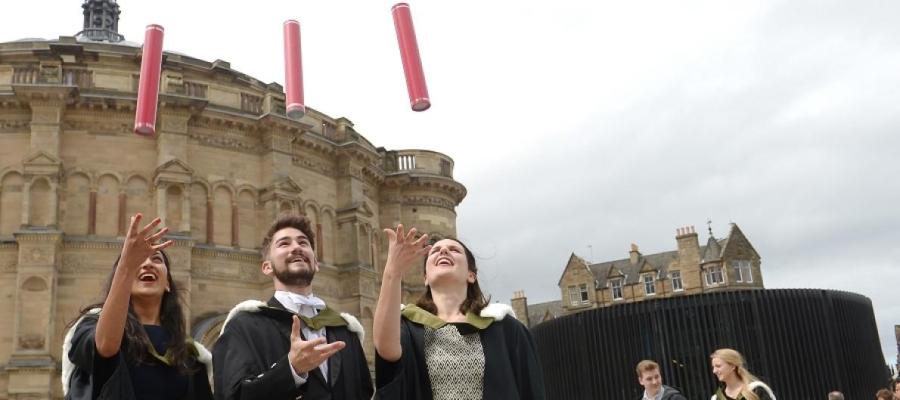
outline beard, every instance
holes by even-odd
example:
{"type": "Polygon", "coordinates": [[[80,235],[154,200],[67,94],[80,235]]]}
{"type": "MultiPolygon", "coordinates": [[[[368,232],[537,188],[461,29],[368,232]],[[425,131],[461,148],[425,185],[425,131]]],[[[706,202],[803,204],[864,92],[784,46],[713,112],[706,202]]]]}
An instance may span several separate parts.
{"type": "Polygon", "coordinates": [[[273,268],[274,274],[277,280],[285,285],[298,286],[309,286],[314,278],[315,270],[313,266],[307,264],[306,267],[298,270],[292,270],[286,265],[281,268],[273,268]]]}

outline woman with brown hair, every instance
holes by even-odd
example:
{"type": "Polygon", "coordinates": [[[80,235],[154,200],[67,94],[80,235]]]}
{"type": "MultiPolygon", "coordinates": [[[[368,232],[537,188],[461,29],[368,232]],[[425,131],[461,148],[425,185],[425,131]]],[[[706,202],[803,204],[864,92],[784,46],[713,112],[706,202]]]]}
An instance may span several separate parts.
{"type": "Polygon", "coordinates": [[[441,239],[428,246],[427,234],[416,239],[416,228],[405,232],[402,226],[385,230],[389,244],[381,291],[374,317],[373,338],[376,351],[376,399],[424,400],[463,399],[471,400],[545,399],[542,374],[531,336],[527,328],[514,317],[510,307],[502,304],[488,304],[479,286],[474,255],[463,243],[455,239],[441,239]],[[402,277],[417,259],[425,255],[425,292],[416,305],[400,306],[402,277]]]}
{"type": "Polygon", "coordinates": [[[716,350],[710,357],[713,373],[724,386],[720,386],[710,400],[777,400],[771,389],[747,370],[744,366],[745,362],[743,356],[733,349],[724,348],[716,350]]]}
{"type": "Polygon", "coordinates": [[[80,317],[72,325],[64,340],[62,381],[66,400],[90,400],[99,399],[134,400],[156,399],[211,400],[212,394],[210,386],[211,356],[207,350],[187,337],[183,310],[178,297],[176,282],[172,279],[170,259],[163,250],[173,244],[172,240],[156,244],[168,232],[166,228],[153,232],[160,223],[159,217],[139,231],[141,213],[132,218],[120,255],[104,288],[104,301],[84,308],[80,317]]]}

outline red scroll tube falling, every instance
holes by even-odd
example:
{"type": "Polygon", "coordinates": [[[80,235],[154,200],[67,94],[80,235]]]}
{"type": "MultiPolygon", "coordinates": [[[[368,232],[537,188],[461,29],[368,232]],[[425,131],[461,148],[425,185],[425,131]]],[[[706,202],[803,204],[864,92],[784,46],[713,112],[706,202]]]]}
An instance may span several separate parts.
{"type": "Polygon", "coordinates": [[[144,40],[135,117],[134,133],[141,135],[152,136],[156,133],[156,122],[161,68],[164,27],[153,24],[147,26],[144,40]]]}
{"type": "Polygon", "coordinates": [[[300,29],[299,22],[295,20],[289,20],[284,23],[284,45],[286,100],[286,113],[287,117],[295,120],[302,118],[305,114],[302,72],[301,50],[300,41],[300,29]]]}
{"type": "Polygon", "coordinates": [[[413,111],[423,111],[428,109],[431,105],[427,89],[409,6],[405,3],[397,3],[392,8],[392,13],[403,65],[411,107],[413,111]]]}

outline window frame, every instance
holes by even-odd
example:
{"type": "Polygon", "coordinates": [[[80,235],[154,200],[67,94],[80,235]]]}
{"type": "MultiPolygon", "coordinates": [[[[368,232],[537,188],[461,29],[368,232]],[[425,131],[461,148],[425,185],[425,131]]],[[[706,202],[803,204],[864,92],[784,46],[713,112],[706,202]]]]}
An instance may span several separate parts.
{"type": "Polygon", "coordinates": [[[681,275],[681,271],[671,271],[670,274],[670,279],[672,283],[673,292],[679,292],[684,291],[683,281],[681,275]],[[676,281],[677,283],[677,288],[676,285],[676,281]]]}
{"type": "Polygon", "coordinates": [[[616,278],[610,280],[609,284],[611,297],[613,301],[619,301],[624,300],[624,283],[622,278],[616,278]],[[618,290],[618,296],[615,295],[618,290]],[[618,286],[615,285],[618,284],[618,286]]]}
{"type": "Polygon", "coordinates": [[[735,273],[737,283],[753,283],[752,264],[749,260],[736,260],[732,262],[735,273]]]}
{"type": "Polygon", "coordinates": [[[644,292],[645,296],[656,296],[656,283],[652,273],[646,273],[641,276],[641,280],[643,284],[644,288],[644,292]],[[652,286],[652,292],[647,290],[649,286],[652,286]],[[649,282],[648,280],[649,277],[649,282]]]}
{"type": "Polygon", "coordinates": [[[569,305],[574,306],[580,305],[580,298],[579,293],[577,289],[577,286],[573,285],[568,286],[569,301],[569,305]]]}
{"type": "Polygon", "coordinates": [[[719,286],[725,284],[725,274],[722,265],[716,265],[707,268],[704,275],[707,286],[719,286]],[[717,282],[713,281],[712,279],[715,275],[719,278],[717,282]]]}

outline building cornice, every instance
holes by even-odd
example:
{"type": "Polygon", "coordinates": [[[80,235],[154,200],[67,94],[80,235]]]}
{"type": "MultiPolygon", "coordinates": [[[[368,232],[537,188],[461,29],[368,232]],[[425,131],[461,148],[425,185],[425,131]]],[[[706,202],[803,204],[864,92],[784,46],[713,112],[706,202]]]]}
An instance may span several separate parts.
{"type": "Polygon", "coordinates": [[[428,174],[405,172],[398,172],[387,175],[382,186],[387,188],[416,189],[434,191],[447,195],[451,198],[458,204],[465,198],[467,191],[465,187],[460,183],[450,178],[434,174],[428,174]]]}

